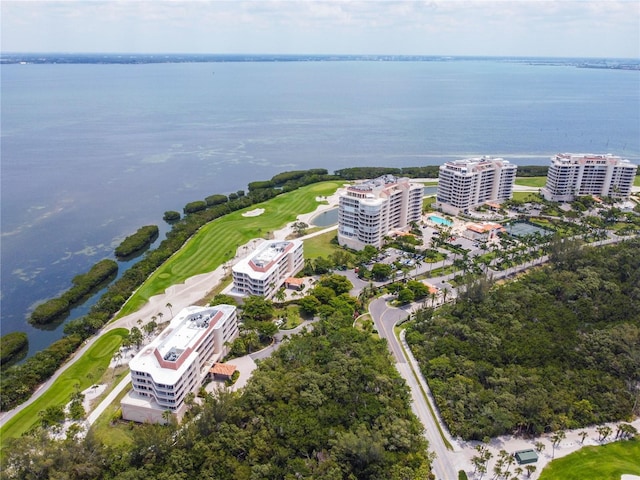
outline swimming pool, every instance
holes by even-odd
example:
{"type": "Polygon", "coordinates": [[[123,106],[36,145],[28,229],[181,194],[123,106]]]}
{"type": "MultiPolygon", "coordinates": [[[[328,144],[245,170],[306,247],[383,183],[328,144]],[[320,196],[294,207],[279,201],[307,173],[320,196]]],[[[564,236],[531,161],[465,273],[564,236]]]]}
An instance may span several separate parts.
{"type": "Polygon", "coordinates": [[[454,225],[452,224],[454,223],[446,219],[433,215],[429,217],[430,218],[428,219],[434,223],[441,225],[448,226],[454,225]]]}

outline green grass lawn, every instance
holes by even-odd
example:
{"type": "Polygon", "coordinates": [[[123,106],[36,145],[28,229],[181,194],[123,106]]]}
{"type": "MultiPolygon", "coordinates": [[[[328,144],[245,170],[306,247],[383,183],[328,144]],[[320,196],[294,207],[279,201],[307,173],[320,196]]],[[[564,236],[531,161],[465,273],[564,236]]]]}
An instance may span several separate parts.
{"type": "Polygon", "coordinates": [[[278,316],[285,319],[285,323],[280,327],[283,330],[290,330],[295,328],[301,324],[302,320],[299,309],[298,305],[289,305],[285,308],[277,311],[276,316],[278,316]]]}
{"type": "Polygon", "coordinates": [[[513,192],[512,196],[513,200],[517,201],[528,202],[535,202],[540,200],[540,198],[539,194],[532,192],[523,192],[515,191],[517,192],[513,192]]]}
{"type": "Polygon", "coordinates": [[[547,177],[545,176],[541,176],[539,177],[516,177],[515,181],[515,185],[531,187],[541,188],[545,186],[547,177]]]}
{"type": "Polygon", "coordinates": [[[91,427],[91,431],[97,440],[107,446],[129,445],[133,445],[133,430],[125,421],[119,421],[114,424],[110,423],[120,408],[120,402],[124,396],[130,391],[130,386],[125,388],[115,400],[112,404],[108,406],[102,414],[91,427]]]}
{"type": "Polygon", "coordinates": [[[0,431],[0,445],[4,445],[5,439],[18,437],[29,430],[39,422],[38,413],[52,406],[67,405],[77,383],[81,391],[88,388],[99,380],[107,369],[115,351],[120,347],[123,337],[128,334],[128,329],[119,328],[102,335],[88,351],[59,377],[47,391],[34,402],[25,408],[5,424],[0,431]]]}
{"type": "Polygon", "coordinates": [[[341,249],[338,245],[332,244],[331,241],[337,234],[337,230],[312,237],[304,240],[304,259],[314,259],[320,257],[328,258],[333,253],[341,249]]]}
{"type": "Polygon", "coordinates": [[[540,480],[619,480],[623,474],[629,474],[640,475],[640,441],[636,440],[611,443],[603,446],[591,447],[585,447],[565,457],[553,461],[541,472],[540,480]]]}
{"type": "Polygon", "coordinates": [[[183,248],[156,270],[127,302],[120,313],[120,317],[136,311],[153,296],[161,293],[171,285],[182,283],[189,277],[212,271],[234,256],[238,247],[255,238],[266,238],[268,234],[283,227],[288,223],[294,221],[298,215],[314,211],[319,204],[315,197],[332,195],[344,182],[323,182],[306,186],[291,192],[283,194],[270,200],[224,216],[205,225],[186,244],[183,248]],[[255,217],[242,217],[243,212],[264,208],[264,213],[255,217]]]}
{"type": "Polygon", "coordinates": [[[634,179],[634,186],[639,187],[640,187],[640,175],[636,175],[636,177],[634,179]]]}
{"type": "Polygon", "coordinates": [[[433,210],[432,204],[436,201],[436,197],[435,196],[431,196],[423,199],[423,212],[429,212],[433,210]]]}

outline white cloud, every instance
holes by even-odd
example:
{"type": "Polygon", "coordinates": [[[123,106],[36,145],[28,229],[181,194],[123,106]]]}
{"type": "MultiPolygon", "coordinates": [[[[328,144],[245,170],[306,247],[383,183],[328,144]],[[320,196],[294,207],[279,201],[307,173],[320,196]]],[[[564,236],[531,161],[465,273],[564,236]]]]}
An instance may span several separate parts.
{"type": "Polygon", "coordinates": [[[141,1],[131,0],[109,1],[2,1],[2,43],[4,51],[127,51],[241,53],[357,53],[515,55],[640,56],[640,2],[633,0],[592,1],[588,0],[480,1],[445,0],[427,1],[266,0],[260,1],[141,1]]]}

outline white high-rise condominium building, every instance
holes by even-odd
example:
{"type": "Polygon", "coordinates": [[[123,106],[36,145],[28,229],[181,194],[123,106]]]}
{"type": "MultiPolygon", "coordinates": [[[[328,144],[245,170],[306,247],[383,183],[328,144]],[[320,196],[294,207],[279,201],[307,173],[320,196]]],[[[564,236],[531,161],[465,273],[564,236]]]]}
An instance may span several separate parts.
{"type": "Polygon", "coordinates": [[[230,294],[239,296],[260,295],[268,299],[272,298],[287,278],[296,274],[304,267],[303,244],[299,239],[289,241],[271,241],[263,242],[251,256],[238,262],[232,269],[233,279],[233,288],[230,294]]]}
{"type": "Polygon", "coordinates": [[[551,158],[551,164],[548,171],[546,185],[541,191],[544,198],[549,201],[568,202],[573,201],[577,196],[594,195],[623,199],[629,198],[638,166],[631,164],[629,160],[609,154],[581,154],[563,153],[551,158]]]}
{"type": "Polygon", "coordinates": [[[375,179],[362,182],[348,187],[339,199],[338,236],[339,244],[356,250],[362,250],[367,244],[378,248],[382,246],[384,237],[394,230],[406,230],[412,222],[420,221],[422,210],[422,201],[424,188],[422,184],[410,182],[408,178],[398,178],[392,175],[385,175],[375,179]]]}
{"type": "Polygon", "coordinates": [[[191,392],[196,393],[204,381],[213,363],[223,357],[227,351],[225,344],[236,338],[239,332],[235,307],[230,305],[217,305],[213,307],[192,306],[182,309],[170,322],[168,327],[138,353],[129,363],[131,375],[132,389],[121,401],[123,419],[144,423],[165,423],[164,412],[169,411],[180,419],[186,410],[185,397],[191,392]]]}
{"type": "Polygon", "coordinates": [[[513,186],[516,176],[517,166],[504,159],[483,156],[478,158],[473,158],[451,161],[439,167],[439,175],[437,195],[435,206],[448,213],[455,215],[488,202],[499,202],[512,198],[513,186]]]}

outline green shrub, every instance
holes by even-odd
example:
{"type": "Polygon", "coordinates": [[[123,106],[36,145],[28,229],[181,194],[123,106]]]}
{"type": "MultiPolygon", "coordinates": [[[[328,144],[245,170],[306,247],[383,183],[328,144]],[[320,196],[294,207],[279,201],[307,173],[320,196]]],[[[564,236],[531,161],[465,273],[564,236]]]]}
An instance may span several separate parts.
{"type": "Polygon", "coordinates": [[[147,225],[149,226],[144,226],[138,229],[136,233],[125,238],[115,250],[116,257],[121,258],[126,258],[142,250],[150,245],[154,240],[158,238],[159,232],[158,226],[154,225],[147,225]]]}
{"type": "Polygon", "coordinates": [[[37,306],[30,316],[29,323],[37,325],[42,325],[50,323],[65,314],[69,312],[69,302],[63,298],[53,298],[37,306]]]}
{"type": "Polygon", "coordinates": [[[229,199],[226,195],[217,194],[215,194],[205,198],[205,201],[208,206],[211,206],[226,203],[230,200],[229,199]]]}
{"type": "Polygon", "coordinates": [[[28,335],[24,332],[13,332],[0,337],[0,365],[4,365],[12,362],[23,352],[25,352],[28,347],[28,335]]]}
{"type": "Polygon", "coordinates": [[[196,201],[188,203],[184,208],[183,211],[186,214],[190,214],[202,211],[206,209],[207,208],[207,204],[205,201],[201,200],[200,201],[196,201]]]}
{"type": "Polygon", "coordinates": [[[163,220],[168,223],[171,223],[179,221],[181,217],[180,213],[176,211],[166,211],[163,216],[163,220]]]}

